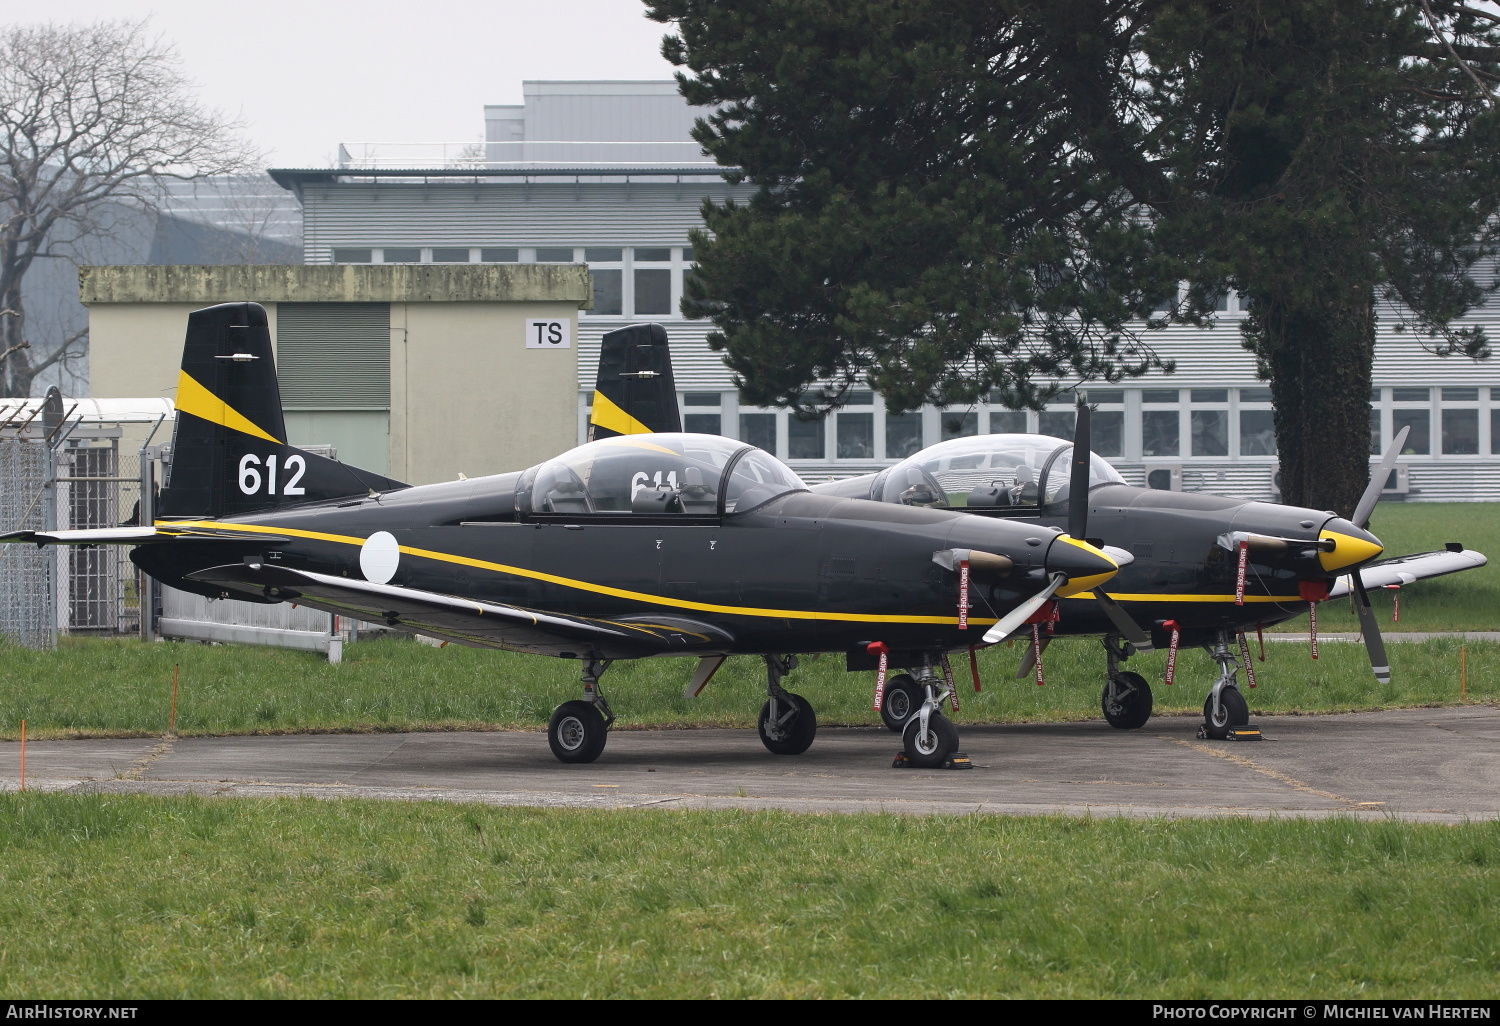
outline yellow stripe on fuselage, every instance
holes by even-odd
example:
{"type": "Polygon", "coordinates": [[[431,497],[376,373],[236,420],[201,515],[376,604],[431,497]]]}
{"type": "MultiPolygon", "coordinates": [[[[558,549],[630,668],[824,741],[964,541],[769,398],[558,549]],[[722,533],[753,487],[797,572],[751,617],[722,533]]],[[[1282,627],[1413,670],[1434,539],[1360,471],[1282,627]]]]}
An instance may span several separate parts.
{"type": "MultiPolygon", "coordinates": [[[[1121,603],[1164,603],[1187,602],[1197,603],[1214,602],[1236,602],[1235,594],[1164,594],[1142,593],[1107,593],[1111,599],[1121,603]]],[[[1305,601],[1299,595],[1288,595],[1282,596],[1245,594],[1243,598],[1243,603],[1299,603],[1305,601]]],[[[1077,594],[1065,596],[1074,599],[1093,599],[1093,594],[1077,594]]]]}
{"type": "Polygon", "coordinates": [[[283,440],[274,437],[245,417],[188,374],[185,370],[181,369],[175,403],[176,409],[209,422],[277,444],[284,444],[283,440]]]}
{"type": "MultiPolygon", "coordinates": [[[[958,616],[909,616],[874,614],[838,614],[801,610],[787,610],[734,606],[675,599],[568,578],[539,571],[403,545],[398,550],[407,555],[528,578],[582,591],[677,608],[734,615],[791,619],[878,623],[904,623],[957,625],[958,616]]],[[[238,530],[360,546],[366,542],[364,538],[290,528],[241,524],[228,525],[217,521],[196,522],[167,521],[158,522],[158,526],[231,528],[238,530]]],[[[984,626],[997,622],[995,618],[970,617],[968,623],[984,626]]]]}

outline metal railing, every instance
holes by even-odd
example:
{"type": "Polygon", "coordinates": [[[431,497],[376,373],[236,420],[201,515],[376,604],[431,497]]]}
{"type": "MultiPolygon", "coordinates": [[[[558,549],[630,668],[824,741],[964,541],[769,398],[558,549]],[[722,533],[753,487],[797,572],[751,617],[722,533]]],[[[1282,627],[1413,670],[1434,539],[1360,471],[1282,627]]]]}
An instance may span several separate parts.
{"type": "Polygon", "coordinates": [[[436,142],[342,142],[338,149],[338,170],[410,169],[415,170],[496,170],[533,168],[606,169],[627,166],[632,168],[699,169],[711,174],[721,169],[694,141],[639,140],[506,140],[502,141],[436,142]]]}

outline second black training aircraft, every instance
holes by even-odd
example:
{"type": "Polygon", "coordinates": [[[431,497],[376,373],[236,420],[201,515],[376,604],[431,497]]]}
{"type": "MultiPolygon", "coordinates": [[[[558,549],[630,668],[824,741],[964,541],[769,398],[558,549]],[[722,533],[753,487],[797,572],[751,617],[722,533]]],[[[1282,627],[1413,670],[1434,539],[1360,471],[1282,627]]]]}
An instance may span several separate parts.
{"type": "MultiPolygon", "coordinates": [[[[1152,714],[1152,690],[1144,677],[1121,667],[1131,653],[1170,646],[1168,684],[1178,644],[1202,645],[1219,665],[1219,674],[1204,702],[1205,734],[1220,739],[1248,721],[1248,706],[1238,687],[1234,640],[1247,656],[1245,633],[1315,611],[1317,601],[1352,594],[1376,678],[1390,680],[1384,647],[1366,590],[1484,566],[1485,556],[1459,546],[1371,563],[1382,546],[1365,528],[1405,437],[1404,429],[1375,470],[1351,521],[1328,512],[1203,493],[1187,493],[1130,487],[1108,462],[1089,451],[1089,408],[1079,406],[1074,444],[1045,435],[997,434],[954,439],[931,446],[878,473],[815,485],[812,492],[917,507],[946,508],[1031,526],[1038,536],[1064,530],[1103,549],[1123,567],[1107,588],[1070,589],[1059,604],[1041,592],[1027,600],[1033,643],[1018,675],[1026,676],[1053,635],[1100,635],[1107,653],[1107,673],[1100,704],[1107,722],[1120,729],[1140,728],[1152,714]]],[[[676,431],[678,413],[666,335],[660,325],[641,324],[606,335],[593,407],[594,434],[676,431]]],[[[925,687],[904,673],[892,678],[880,711],[888,728],[901,732],[921,703],[925,687]]],[[[922,669],[921,652],[892,653],[890,665],[922,669]]],[[[1001,641],[1017,626],[1008,621],[985,632],[984,644],[1001,641]]],[[[977,607],[991,597],[983,580],[963,593],[977,607]]],[[[976,568],[954,562],[960,576],[976,568]]],[[[851,669],[865,661],[853,654],[851,669]]]]}
{"type": "Polygon", "coordinates": [[[675,433],[600,438],[522,472],[412,487],[288,446],[265,311],[254,303],[213,306],[190,314],[179,386],[170,470],[152,526],[9,534],[0,540],[44,544],[129,544],[134,563],[167,585],[214,598],[296,603],[463,644],[575,659],[582,665],[583,696],[556,708],[547,731],[551,749],[564,762],[590,762],[601,754],[613,717],[598,680],[613,660],[666,655],[698,655],[695,689],[732,653],[765,657],[769,694],[759,716],[760,739],[775,754],[799,754],[813,742],[817,722],[808,702],[780,686],[799,653],[842,652],[857,660],[900,652],[902,665],[916,665],[925,687],[921,708],[903,729],[907,753],[916,765],[941,766],[957,747],[957,729],[940,711],[951,686],[944,653],[968,648],[986,626],[1012,631],[1034,611],[1038,596],[1092,590],[1117,573],[1117,561],[1094,546],[1053,531],[945,511],[816,495],[783,463],[751,445],[717,436],[675,433]],[[959,603],[958,565],[968,566],[999,614],[970,620],[959,603]]]}

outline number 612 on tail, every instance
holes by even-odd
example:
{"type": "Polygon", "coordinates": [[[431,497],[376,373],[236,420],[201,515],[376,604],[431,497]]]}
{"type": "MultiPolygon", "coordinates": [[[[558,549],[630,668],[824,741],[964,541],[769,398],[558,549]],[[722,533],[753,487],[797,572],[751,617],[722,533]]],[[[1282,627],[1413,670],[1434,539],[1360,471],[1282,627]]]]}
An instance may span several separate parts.
{"type": "Polygon", "coordinates": [[[264,484],[264,494],[291,496],[305,494],[300,482],[306,471],[306,465],[303,456],[295,454],[288,456],[280,469],[283,480],[278,482],[278,458],[275,454],[262,458],[252,453],[246,453],[240,460],[238,470],[238,483],[240,491],[247,495],[259,494],[264,484]],[[265,470],[264,476],[261,471],[263,465],[265,470]]]}

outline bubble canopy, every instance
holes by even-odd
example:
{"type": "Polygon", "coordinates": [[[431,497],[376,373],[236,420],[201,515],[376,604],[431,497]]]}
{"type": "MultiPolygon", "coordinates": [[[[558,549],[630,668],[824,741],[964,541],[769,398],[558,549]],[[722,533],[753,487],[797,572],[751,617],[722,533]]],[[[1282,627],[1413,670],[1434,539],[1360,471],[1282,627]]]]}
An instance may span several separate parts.
{"type": "Polygon", "coordinates": [[[713,435],[664,433],[613,437],[582,445],[523,474],[517,485],[517,508],[530,513],[562,515],[612,514],[717,515],[749,511],[787,492],[808,490],[805,484],[790,468],[766,452],[742,442],[713,435]]]}
{"type": "MultiPolygon", "coordinates": [[[[872,483],[871,498],[888,502],[949,508],[1037,508],[1067,501],[1073,444],[1051,436],[1023,434],[994,434],[965,437],[931,446],[880,473],[872,483]]],[[[1091,453],[1089,486],[1126,483],[1119,473],[1101,457],[1091,453]]]]}

